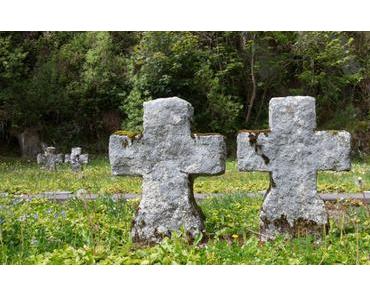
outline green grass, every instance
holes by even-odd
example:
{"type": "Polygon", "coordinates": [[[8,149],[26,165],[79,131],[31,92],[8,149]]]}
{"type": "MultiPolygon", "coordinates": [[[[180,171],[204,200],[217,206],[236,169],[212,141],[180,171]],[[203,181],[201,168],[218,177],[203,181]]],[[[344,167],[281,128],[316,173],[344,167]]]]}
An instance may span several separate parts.
{"type": "MultiPolygon", "coordinates": [[[[84,171],[82,176],[74,174],[67,165],[58,166],[58,172],[49,172],[42,170],[33,162],[27,162],[12,158],[0,158],[0,192],[7,192],[15,194],[23,194],[38,193],[48,191],[71,191],[75,192],[79,189],[84,189],[91,192],[104,194],[107,193],[141,193],[141,178],[137,177],[115,177],[111,176],[109,163],[107,159],[102,157],[98,157],[89,164],[84,171]]],[[[236,161],[228,161],[226,173],[224,175],[213,177],[200,177],[196,179],[194,186],[195,192],[202,193],[231,193],[250,192],[266,190],[269,184],[268,173],[254,172],[238,172],[236,161]]],[[[362,190],[370,190],[370,162],[362,163],[354,162],[350,172],[320,172],[318,175],[318,190],[321,192],[360,192],[361,190],[357,182],[359,176],[363,179],[363,185],[362,190]]]]}
{"type": "MultiPolygon", "coordinates": [[[[138,206],[138,201],[113,201],[108,194],[118,192],[137,193],[141,192],[141,179],[129,177],[111,177],[109,162],[101,157],[92,161],[81,176],[73,173],[67,165],[60,166],[57,173],[40,170],[36,164],[9,158],[0,160],[0,192],[8,192],[12,195],[0,198],[0,263],[7,264],[183,264],[370,264],[370,219],[368,207],[339,203],[335,206],[342,210],[335,220],[331,219],[329,234],[319,243],[314,241],[311,237],[288,240],[281,238],[263,245],[259,243],[258,215],[262,200],[254,198],[249,199],[238,193],[265,190],[268,186],[268,173],[238,173],[235,161],[228,161],[226,174],[216,177],[199,177],[195,183],[195,191],[209,193],[229,193],[227,197],[205,199],[199,203],[206,216],[206,233],[209,238],[205,243],[203,238],[198,238],[192,243],[180,232],[152,247],[138,247],[133,244],[130,237],[130,231],[133,218],[138,206]],[[37,193],[45,191],[62,190],[75,191],[82,188],[102,195],[97,201],[87,201],[75,199],[62,203],[39,199],[24,201],[13,197],[12,194],[23,193],[37,193]]],[[[339,173],[327,172],[318,173],[318,189],[325,192],[336,191],[357,192],[370,189],[370,167],[369,163],[354,163],[352,171],[339,173]],[[358,177],[362,177],[363,185],[361,189],[357,183],[358,177]]]]}
{"type": "Polygon", "coordinates": [[[25,201],[9,197],[0,199],[0,263],[5,264],[337,264],[370,264],[370,222],[369,209],[364,206],[354,207],[347,203],[338,206],[346,212],[336,220],[331,220],[329,234],[320,242],[315,242],[311,237],[288,240],[282,238],[260,245],[258,237],[258,215],[262,200],[233,195],[222,198],[212,198],[201,201],[200,205],[206,216],[206,229],[209,239],[205,243],[200,237],[190,244],[185,236],[180,232],[152,247],[138,247],[131,242],[130,235],[131,223],[139,201],[114,201],[108,197],[102,197],[95,201],[86,201],[75,199],[60,203],[40,199],[29,201],[25,201]]]}

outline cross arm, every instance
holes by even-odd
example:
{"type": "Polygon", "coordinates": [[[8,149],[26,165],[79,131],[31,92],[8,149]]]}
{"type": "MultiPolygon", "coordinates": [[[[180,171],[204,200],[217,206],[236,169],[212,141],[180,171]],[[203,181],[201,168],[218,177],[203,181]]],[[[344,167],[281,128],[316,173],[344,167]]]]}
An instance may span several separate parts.
{"type": "Polygon", "coordinates": [[[109,142],[109,157],[113,175],[125,175],[138,176],[142,175],[142,160],[140,160],[140,151],[141,141],[138,139],[128,137],[130,136],[120,135],[111,135],[109,142]]]}
{"type": "Polygon", "coordinates": [[[200,175],[213,175],[222,174],[225,172],[226,150],[226,146],[224,136],[217,134],[194,134],[192,138],[193,142],[191,148],[191,152],[187,159],[185,160],[181,170],[189,174],[200,175]]]}
{"type": "Polygon", "coordinates": [[[82,154],[81,153],[80,158],[81,163],[86,164],[88,163],[88,154],[82,154]]]}
{"type": "Polygon", "coordinates": [[[318,170],[336,170],[334,171],[350,170],[351,168],[350,156],[351,144],[351,136],[349,132],[345,131],[315,131],[316,154],[315,158],[318,163],[318,170]]]}
{"type": "Polygon", "coordinates": [[[238,134],[237,139],[237,151],[238,167],[239,171],[269,171],[268,165],[267,165],[269,161],[263,152],[263,146],[264,140],[267,136],[268,130],[263,131],[243,131],[238,134]]]}

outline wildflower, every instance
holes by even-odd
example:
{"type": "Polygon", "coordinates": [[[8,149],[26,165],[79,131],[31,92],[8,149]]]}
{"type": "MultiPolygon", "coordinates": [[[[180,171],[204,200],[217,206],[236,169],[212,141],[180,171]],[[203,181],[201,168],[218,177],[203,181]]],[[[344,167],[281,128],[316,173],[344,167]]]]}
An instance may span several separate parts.
{"type": "Polygon", "coordinates": [[[37,245],[38,244],[38,240],[34,238],[32,238],[31,241],[31,245],[37,245]]]}
{"type": "Polygon", "coordinates": [[[60,214],[64,219],[66,217],[66,213],[63,209],[60,214]]]}
{"type": "Polygon", "coordinates": [[[36,212],[33,216],[33,217],[36,221],[39,217],[37,213],[36,212]]]}
{"type": "Polygon", "coordinates": [[[22,199],[18,197],[18,198],[13,199],[12,204],[14,205],[18,204],[21,200],[22,199]]]}
{"type": "Polygon", "coordinates": [[[233,233],[232,238],[237,239],[239,236],[240,235],[234,234],[233,233]]]}
{"type": "Polygon", "coordinates": [[[22,222],[26,220],[26,215],[22,215],[22,216],[18,218],[18,221],[22,222]]]}

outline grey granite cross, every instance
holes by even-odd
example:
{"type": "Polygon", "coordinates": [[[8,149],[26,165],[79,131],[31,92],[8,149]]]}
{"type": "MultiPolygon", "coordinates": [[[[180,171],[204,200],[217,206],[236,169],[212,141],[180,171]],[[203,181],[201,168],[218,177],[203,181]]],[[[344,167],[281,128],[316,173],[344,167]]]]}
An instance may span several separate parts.
{"type": "Polygon", "coordinates": [[[65,154],[64,161],[66,163],[71,163],[71,165],[72,171],[77,172],[81,171],[83,164],[87,164],[88,162],[88,154],[82,154],[82,150],[81,147],[73,147],[71,150],[71,154],[65,154]]]}
{"type": "Polygon", "coordinates": [[[152,100],[144,103],[144,135],[126,135],[122,133],[110,136],[109,155],[113,175],[137,175],[143,177],[143,191],[142,198],[132,231],[133,241],[144,243],[157,243],[165,236],[169,236],[172,232],[183,228],[192,237],[204,230],[203,215],[196,203],[193,196],[193,181],[196,176],[224,174],[225,166],[226,149],[223,135],[218,134],[192,135],[190,121],[193,115],[193,108],[187,101],[176,97],[152,100]]]}
{"type": "Polygon", "coordinates": [[[49,171],[55,171],[56,169],[56,165],[59,164],[60,159],[59,161],[60,156],[56,154],[55,155],[56,148],[54,147],[46,147],[44,153],[39,153],[37,156],[37,163],[42,166],[41,167],[46,169],[49,171]]]}
{"type": "Polygon", "coordinates": [[[80,147],[75,147],[71,149],[70,161],[72,169],[72,170],[76,172],[81,171],[82,167],[83,164],[87,164],[88,162],[88,154],[81,154],[82,150],[80,147]]]}
{"type": "Polygon", "coordinates": [[[238,145],[237,149],[238,165],[240,171],[265,171],[270,172],[270,188],[265,198],[260,215],[260,232],[262,241],[273,239],[279,234],[284,234],[291,236],[310,234],[319,237],[328,226],[328,218],[324,203],[318,195],[316,186],[318,170],[350,170],[351,166],[350,159],[350,134],[345,131],[316,131],[315,98],[297,96],[295,97],[272,98],[269,105],[269,123],[271,130],[249,131],[242,131],[238,136],[237,141],[238,145]]]}

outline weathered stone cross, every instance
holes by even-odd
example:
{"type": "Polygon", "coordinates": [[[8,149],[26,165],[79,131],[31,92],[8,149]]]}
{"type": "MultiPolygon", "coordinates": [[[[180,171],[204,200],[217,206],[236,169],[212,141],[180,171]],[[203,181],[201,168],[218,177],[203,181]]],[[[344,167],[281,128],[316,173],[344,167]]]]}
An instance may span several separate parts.
{"type": "Polygon", "coordinates": [[[37,156],[37,163],[43,167],[41,168],[44,168],[50,171],[55,171],[56,169],[56,165],[60,163],[61,163],[60,158],[61,155],[59,154],[55,154],[56,150],[56,148],[54,147],[46,147],[45,152],[43,153],[39,153],[37,156]]]}
{"type": "Polygon", "coordinates": [[[71,150],[71,154],[69,155],[65,155],[65,162],[68,163],[68,162],[72,164],[71,165],[72,171],[76,172],[81,171],[82,167],[83,164],[87,164],[88,162],[88,154],[81,154],[82,150],[81,147],[73,147],[71,150]]]}
{"type": "Polygon", "coordinates": [[[193,114],[193,107],[186,101],[176,97],[153,100],[144,103],[144,135],[111,135],[109,146],[109,155],[113,175],[138,175],[143,176],[143,191],[142,198],[132,231],[133,241],[144,243],[157,243],[165,236],[169,236],[172,231],[178,230],[182,227],[190,236],[194,236],[204,230],[203,216],[193,197],[193,178],[200,175],[211,175],[222,174],[225,169],[225,161],[226,149],[223,135],[192,135],[190,121],[193,114]]]}
{"type": "Polygon", "coordinates": [[[260,232],[262,241],[273,239],[279,234],[285,234],[292,236],[308,234],[319,235],[327,228],[328,218],[324,203],[317,194],[316,177],[318,170],[350,170],[350,134],[345,131],[316,131],[315,98],[296,96],[297,97],[272,98],[269,105],[269,122],[271,130],[249,131],[242,131],[238,136],[238,144],[237,151],[239,171],[270,171],[270,188],[266,195],[260,214],[260,232]]]}

